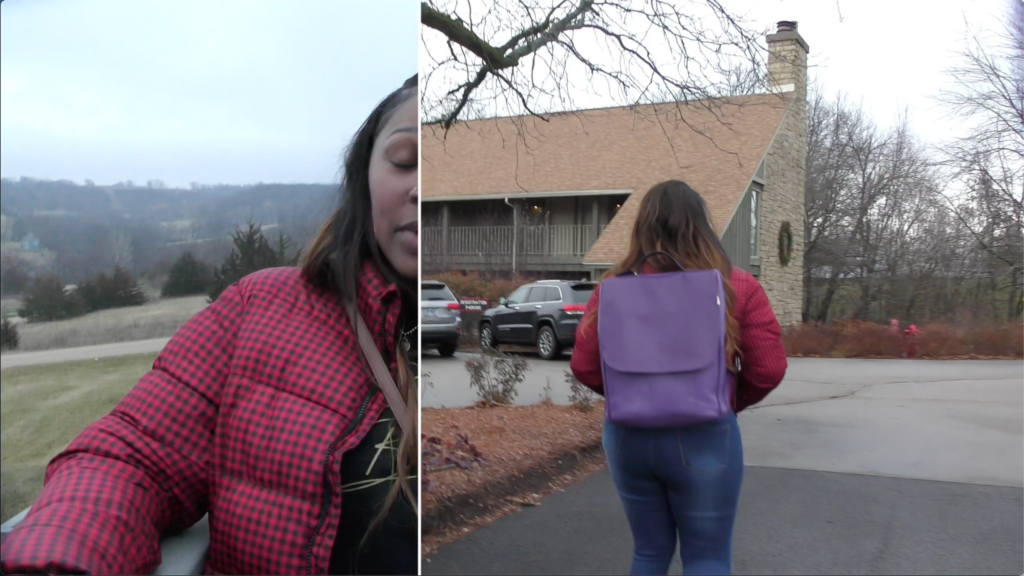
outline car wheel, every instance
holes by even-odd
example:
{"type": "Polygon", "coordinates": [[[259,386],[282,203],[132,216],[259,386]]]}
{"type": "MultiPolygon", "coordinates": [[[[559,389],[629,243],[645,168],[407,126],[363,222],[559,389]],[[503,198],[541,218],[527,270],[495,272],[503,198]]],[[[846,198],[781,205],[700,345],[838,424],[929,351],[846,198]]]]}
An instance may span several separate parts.
{"type": "Polygon", "coordinates": [[[497,344],[494,338],[491,325],[488,323],[483,323],[480,327],[480,345],[483,350],[493,350],[497,344]]]}
{"type": "Polygon", "coordinates": [[[443,357],[450,357],[454,355],[457,349],[457,341],[448,341],[450,342],[445,342],[438,345],[438,350],[439,354],[443,357]]]}
{"type": "Polygon", "coordinates": [[[553,329],[549,326],[544,325],[539,331],[537,344],[541,357],[546,360],[553,360],[559,358],[561,354],[561,348],[553,329]]]}

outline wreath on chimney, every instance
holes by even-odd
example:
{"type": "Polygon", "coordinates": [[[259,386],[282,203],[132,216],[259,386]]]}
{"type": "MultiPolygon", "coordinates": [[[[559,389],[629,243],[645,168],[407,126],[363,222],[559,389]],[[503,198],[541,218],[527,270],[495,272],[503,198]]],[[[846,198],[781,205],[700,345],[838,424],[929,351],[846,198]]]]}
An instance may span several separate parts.
{"type": "Polygon", "coordinates": [[[792,258],[793,248],[793,235],[791,225],[788,221],[783,221],[780,227],[778,238],[778,246],[779,260],[783,266],[788,266],[792,258]]]}

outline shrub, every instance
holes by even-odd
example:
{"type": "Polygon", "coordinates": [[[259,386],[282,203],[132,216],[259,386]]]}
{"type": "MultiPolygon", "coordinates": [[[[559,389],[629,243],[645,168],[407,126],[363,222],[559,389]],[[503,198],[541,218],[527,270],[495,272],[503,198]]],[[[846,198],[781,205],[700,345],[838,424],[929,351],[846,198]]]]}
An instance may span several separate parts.
{"type": "Polygon", "coordinates": [[[421,434],[421,460],[423,468],[422,485],[424,491],[431,492],[437,489],[430,473],[451,468],[458,468],[467,470],[475,466],[482,466],[485,461],[481,452],[457,426],[452,426],[452,433],[455,439],[446,441],[440,437],[421,434]]]}
{"type": "Polygon", "coordinates": [[[25,295],[22,306],[19,311],[19,315],[31,322],[43,322],[67,319],[83,315],[87,311],[76,291],[67,291],[63,282],[57,276],[46,276],[36,280],[25,295]]]}
{"type": "Polygon", "coordinates": [[[939,324],[930,324],[922,327],[917,339],[920,358],[938,358],[964,355],[966,352],[962,335],[956,329],[951,326],[939,324]]]}
{"type": "Polygon", "coordinates": [[[488,350],[466,361],[466,367],[470,375],[470,386],[475,389],[482,402],[491,405],[511,405],[518,393],[518,387],[525,379],[525,373],[530,369],[527,361],[523,357],[504,354],[498,351],[488,350]]]}
{"type": "Polygon", "coordinates": [[[209,266],[195,257],[191,252],[186,252],[175,261],[168,273],[168,279],[161,292],[162,297],[182,297],[206,293],[212,278],[211,270],[209,266]]]}
{"type": "Polygon", "coordinates": [[[906,356],[906,344],[902,334],[893,333],[887,326],[861,321],[852,320],[834,323],[833,327],[838,336],[838,344],[834,354],[839,357],[846,358],[901,358],[906,356]]]}
{"type": "Polygon", "coordinates": [[[1024,357],[1024,325],[1018,322],[998,325],[975,325],[965,330],[964,338],[969,348],[969,353],[981,356],[1024,357]]]}
{"type": "Polygon", "coordinates": [[[807,356],[814,357],[827,357],[833,355],[838,343],[838,333],[829,326],[825,326],[817,323],[801,324],[786,327],[783,331],[783,342],[787,355],[795,357],[807,356]]]}
{"type": "MultiPolygon", "coordinates": [[[[826,325],[809,324],[787,327],[782,334],[788,356],[906,358],[907,344],[902,331],[897,334],[892,333],[887,326],[855,321],[849,321],[826,325]]],[[[1003,324],[974,324],[959,328],[948,324],[929,324],[922,327],[917,338],[918,356],[924,358],[954,358],[967,356],[1006,357],[1019,358],[1024,357],[1024,325],[1019,321],[1003,324]]]]}
{"type": "Polygon", "coordinates": [[[4,318],[0,327],[0,350],[13,350],[17,348],[19,344],[19,337],[16,325],[12,324],[7,318],[4,318]]]}
{"type": "Polygon", "coordinates": [[[590,412],[594,407],[596,400],[596,393],[578,381],[571,371],[565,371],[565,382],[569,384],[570,388],[570,394],[569,399],[572,407],[581,412],[590,412]]]}
{"type": "Polygon", "coordinates": [[[143,305],[146,301],[145,294],[135,278],[124,268],[117,266],[109,278],[104,272],[78,286],[78,293],[87,311],[90,312],[108,309],[143,305]]]}

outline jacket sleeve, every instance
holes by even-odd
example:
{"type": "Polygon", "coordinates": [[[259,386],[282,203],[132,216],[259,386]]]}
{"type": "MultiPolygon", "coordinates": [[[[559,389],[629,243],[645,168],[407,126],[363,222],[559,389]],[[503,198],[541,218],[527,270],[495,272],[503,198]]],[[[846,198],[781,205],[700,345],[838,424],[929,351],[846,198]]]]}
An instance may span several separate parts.
{"type": "Polygon", "coordinates": [[[150,370],[109,414],[87,428],[48,465],[41,494],[22,523],[3,541],[1,565],[3,574],[30,573],[149,574],[160,564],[160,538],[165,531],[186,529],[204,516],[208,502],[208,468],[213,445],[214,428],[223,386],[228,376],[244,305],[242,291],[236,283],[183,326],[166,345],[150,370]]]}
{"type": "Polygon", "coordinates": [[[598,393],[603,395],[603,382],[599,349],[596,313],[598,308],[600,284],[595,289],[588,303],[586,311],[577,328],[575,344],[570,364],[570,368],[578,381],[598,393]]]}
{"type": "Polygon", "coordinates": [[[740,348],[742,353],[741,370],[737,381],[736,400],[736,412],[741,411],[761,401],[780,384],[784,377],[788,366],[785,349],[781,339],[781,328],[762,286],[754,277],[747,278],[749,296],[743,306],[742,313],[738,315],[741,330],[740,339],[740,348]]]}

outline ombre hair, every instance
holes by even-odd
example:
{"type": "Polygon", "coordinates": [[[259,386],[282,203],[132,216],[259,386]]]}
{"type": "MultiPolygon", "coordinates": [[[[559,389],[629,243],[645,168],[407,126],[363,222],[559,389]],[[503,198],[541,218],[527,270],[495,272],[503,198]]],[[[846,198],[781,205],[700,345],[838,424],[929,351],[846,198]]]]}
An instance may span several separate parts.
{"type": "MultiPolygon", "coordinates": [[[[716,269],[722,274],[727,306],[725,343],[727,368],[735,372],[736,362],[741,358],[739,325],[733,314],[735,297],[731,284],[732,265],[712,226],[706,205],[702,197],[683,181],[671,180],[657,184],[651,188],[641,201],[637,218],[633,228],[628,253],[604,278],[613,277],[635,269],[645,255],[657,252],[664,252],[670,255],[687,270],[716,269]]],[[[665,257],[655,255],[644,261],[644,272],[669,272],[678,270],[677,264],[665,257]]],[[[596,314],[589,317],[588,322],[596,321],[596,314]]]]}

